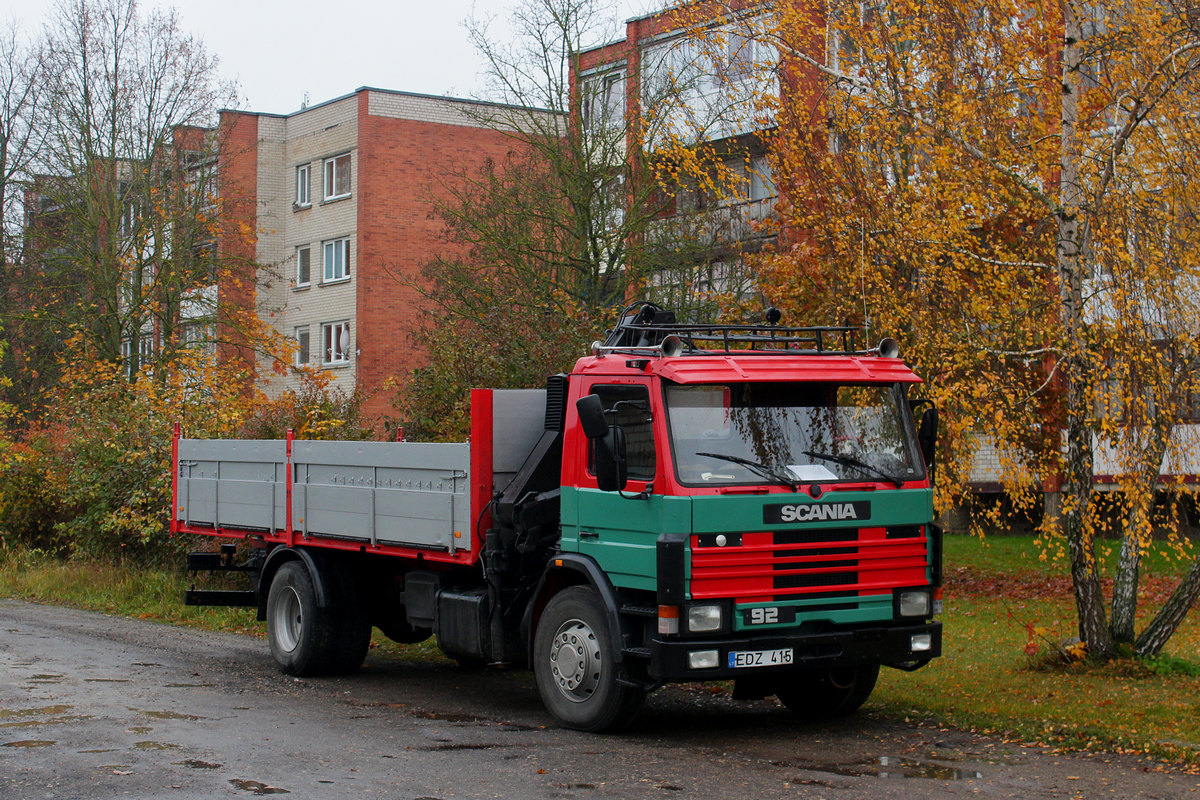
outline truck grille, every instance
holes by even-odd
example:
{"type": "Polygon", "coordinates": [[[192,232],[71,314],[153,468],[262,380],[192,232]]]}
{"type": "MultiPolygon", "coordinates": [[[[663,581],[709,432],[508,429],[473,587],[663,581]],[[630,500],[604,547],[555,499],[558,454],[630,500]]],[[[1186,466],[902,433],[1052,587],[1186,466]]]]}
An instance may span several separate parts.
{"type": "Polygon", "coordinates": [[[928,584],[928,544],[923,526],[854,528],[850,529],[792,530],[747,533],[733,536],[730,546],[716,546],[711,536],[692,536],[691,594],[693,598],[732,598],[740,602],[888,594],[893,588],[928,584]]]}

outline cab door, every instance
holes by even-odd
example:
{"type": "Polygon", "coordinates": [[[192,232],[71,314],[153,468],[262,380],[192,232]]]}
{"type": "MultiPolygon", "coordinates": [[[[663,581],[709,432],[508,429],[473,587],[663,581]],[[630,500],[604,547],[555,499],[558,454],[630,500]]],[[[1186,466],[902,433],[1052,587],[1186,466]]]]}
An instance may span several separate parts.
{"type": "Polygon", "coordinates": [[[620,426],[625,434],[628,483],[623,491],[600,491],[597,486],[591,445],[581,435],[575,440],[588,449],[586,469],[577,470],[576,486],[562,488],[562,549],[589,556],[597,562],[615,586],[651,590],[656,589],[656,543],[659,534],[667,530],[685,530],[691,519],[686,498],[668,498],[654,492],[653,487],[662,467],[661,449],[649,382],[598,378],[581,393],[599,395],[608,423],[620,426]]]}

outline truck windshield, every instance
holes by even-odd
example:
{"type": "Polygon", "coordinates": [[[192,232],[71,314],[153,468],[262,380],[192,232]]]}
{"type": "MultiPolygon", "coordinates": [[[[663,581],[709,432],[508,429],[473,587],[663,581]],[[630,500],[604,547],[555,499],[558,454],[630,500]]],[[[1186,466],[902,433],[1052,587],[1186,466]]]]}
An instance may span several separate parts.
{"type": "Polygon", "coordinates": [[[677,476],[681,483],[694,486],[774,483],[790,485],[844,481],[890,482],[896,485],[923,477],[924,469],[914,441],[913,426],[899,385],[838,385],[826,383],[738,383],[694,385],[668,384],[664,394],[677,476]]]}

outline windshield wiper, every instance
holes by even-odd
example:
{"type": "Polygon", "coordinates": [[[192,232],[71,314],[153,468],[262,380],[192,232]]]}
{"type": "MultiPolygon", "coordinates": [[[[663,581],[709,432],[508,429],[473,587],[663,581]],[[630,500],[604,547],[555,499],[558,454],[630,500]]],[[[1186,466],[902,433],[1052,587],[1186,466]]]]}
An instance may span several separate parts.
{"type": "Polygon", "coordinates": [[[809,450],[803,450],[803,454],[811,457],[829,461],[865,471],[873,474],[895,484],[896,488],[900,488],[903,484],[903,480],[898,477],[876,468],[857,458],[809,450]]]}
{"type": "Polygon", "coordinates": [[[737,456],[710,452],[698,452],[694,455],[715,458],[744,466],[755,472],[760,476],[770,479],[788,487],[795,491],[799,492],[799,483],[777,472],[764,464],[737,456]]]}

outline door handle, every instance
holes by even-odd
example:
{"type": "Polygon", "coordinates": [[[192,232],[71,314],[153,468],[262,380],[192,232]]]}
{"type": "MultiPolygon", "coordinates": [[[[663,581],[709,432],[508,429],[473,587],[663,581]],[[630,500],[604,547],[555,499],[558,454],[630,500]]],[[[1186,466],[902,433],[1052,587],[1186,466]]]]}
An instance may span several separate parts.
{"type": "Polygon", "coordinates": [[[598,539],[598,533],[591,531],[584,530],[580,530],[577,536],[581,539],[598,539]]]}

